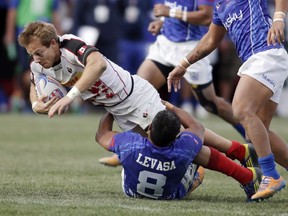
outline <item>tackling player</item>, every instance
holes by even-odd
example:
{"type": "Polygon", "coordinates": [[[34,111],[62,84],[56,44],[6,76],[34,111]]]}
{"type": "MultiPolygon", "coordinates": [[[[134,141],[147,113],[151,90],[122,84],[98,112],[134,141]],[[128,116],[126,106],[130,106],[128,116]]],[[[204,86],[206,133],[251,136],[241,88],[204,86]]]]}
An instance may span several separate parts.
{"type": "MultiPolygon", "coordinates": [[[[139,198],[143,197],[157,199],[179,199],[184,197],[190,193],[192,189],[199,185],[199,178],[194,176],[193,167],[192,162],[212,170],[216,170],[234,178],[243,186],[249,200],[254,193],[258,183],[261,181],[261,171],[257,168],[250,167],[248,168],[242,167],[211,147],[203,146],[205,128],[185,111],[174,106],[168,102],[163,102],[166,106],[166,110],[160,111],[153,120],[149,128],[148,139],[136,133],[130,131],[121,133],[112,131],[113,125],[113,118],[111,114],[107,113],[100,122],[96,136],[96,141],[104,148],[117,154],[121,162],[123,168],[122,175],[122,187],[124,192],[127,196],[139,198]],[[181,124],[184,126],[184,130],[180,131],[181,124]]],[[[204,176],[203,172],[200,172],[200,184],[204,176]]]]}

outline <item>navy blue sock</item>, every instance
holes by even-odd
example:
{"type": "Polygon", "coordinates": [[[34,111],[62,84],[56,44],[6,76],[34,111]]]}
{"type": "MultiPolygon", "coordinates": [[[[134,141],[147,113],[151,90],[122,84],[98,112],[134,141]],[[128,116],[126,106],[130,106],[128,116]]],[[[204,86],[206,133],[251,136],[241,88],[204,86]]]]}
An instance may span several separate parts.
{"type": "Polygon", "coordinates": [[[273,154],[272,153],[267,156],[260,158],[258,158],[258,161],[262,169],[263,174],[264,176],[268,176],[272,177],[277,180],[278,179],[280,178],[280,175],[276,169],[276,165],[275,163],[273,154]]]}
{"type": "Polygon", "coordinates": [[[246,137],[245,130],[243,126],[239,123],[235,125],[232,126],[241,134],[241,135],[245,140],[246,137]]]}

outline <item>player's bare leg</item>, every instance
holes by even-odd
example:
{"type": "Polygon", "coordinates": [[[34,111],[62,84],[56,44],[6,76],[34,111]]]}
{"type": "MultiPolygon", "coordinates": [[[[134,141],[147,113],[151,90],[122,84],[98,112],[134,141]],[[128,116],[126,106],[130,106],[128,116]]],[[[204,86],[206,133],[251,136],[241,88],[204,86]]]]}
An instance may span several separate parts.
{"type": "Polygon", "coordinates": [[[268,198],[272,196],[285,187],[285,182],[276,169],[276,165],[274,161],[274,156],[271,151],[270,140],[268,132],[271,120],[277,108],[277,104],[269,99],[273,96],[272,91],[261,83],[251,77],[246,75],[242,75],[237,86],[232,105],[235,116],[238,118],[244,127],[249,137],[254,145],[259,158],[259,162],[263,172],[263,179],[260,185],[260,188],[255,195],[252,196],[252,200],[256,201],[268,198]],[[251,94],[251,89],[257,89],[257,94],[251,94]],[[264,112],[266,115],[262,116],[264,112]]]}
{"type": "Polygon", "coordinates": [[[155,64],[154,62],[148,59],[145,59],[143,63],[140,66],[136,74],[149,82],[158,90],[164,85],[166,84],[166,79],[160,70],[155,64]]]}

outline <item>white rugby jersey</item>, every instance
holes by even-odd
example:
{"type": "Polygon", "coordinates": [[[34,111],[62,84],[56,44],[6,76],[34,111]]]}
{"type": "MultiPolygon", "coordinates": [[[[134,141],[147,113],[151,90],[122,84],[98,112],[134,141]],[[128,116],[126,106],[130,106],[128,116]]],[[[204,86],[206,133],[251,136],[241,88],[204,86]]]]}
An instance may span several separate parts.
{"type": "MultiPolygon", "coordinates": [[[[98,51],[98,49],[92,46],[87,45],[86,43],[79,38],[71,34],[67,34],[59,37],[60,43],[61,61],[59,64],[48,69],[43,68],[40,64],[33,61],[30,66],[31,70],[31,81],[35,84],[40,76],[44,74],[54,78],[60,82],[66,87],[72,87],[78,81],[82,74],[85,67],[87,57],[91,52],[98,51]]],[[[107,65],[106,69],[98,80],[87,90],[81,93],[82,100],[89,100],[92,104],[97,105],[112,106],[116,105],[127,98],[133,92],[133,79],[130,74],[130,73],[103,56],[107,65]]]]}

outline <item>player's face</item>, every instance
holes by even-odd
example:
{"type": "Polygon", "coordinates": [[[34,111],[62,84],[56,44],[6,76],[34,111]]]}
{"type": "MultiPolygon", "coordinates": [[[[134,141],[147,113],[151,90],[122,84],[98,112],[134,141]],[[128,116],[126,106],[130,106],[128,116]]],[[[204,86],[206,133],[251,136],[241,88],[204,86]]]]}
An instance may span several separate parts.
{"type": "Polygon", "coordinates": [[[35,62],[40,64],[43,67],[47,69],[51,67],[57,62],[59,61],[59,55],[56,54],[60,52],[58,48],[59,47],[56,47],[57,42],[54,40],[51,41],[49,47],[43,46],[40,41],[40,39],[37,39],[33,41],[26,47],[27,51],[33,58],[35,62]]]}

